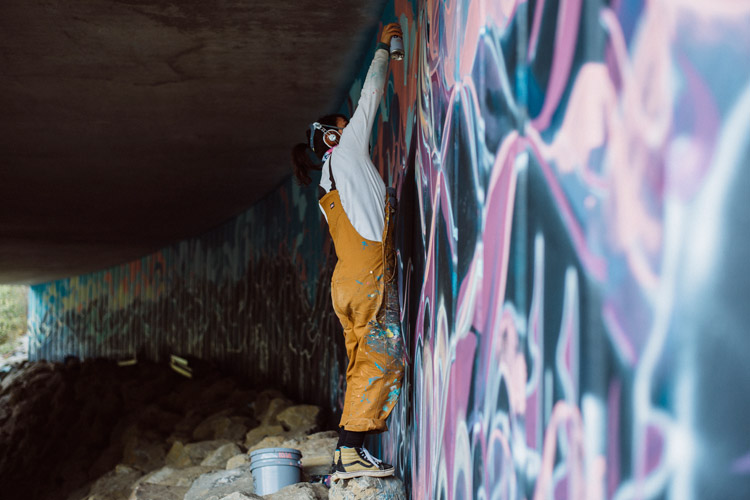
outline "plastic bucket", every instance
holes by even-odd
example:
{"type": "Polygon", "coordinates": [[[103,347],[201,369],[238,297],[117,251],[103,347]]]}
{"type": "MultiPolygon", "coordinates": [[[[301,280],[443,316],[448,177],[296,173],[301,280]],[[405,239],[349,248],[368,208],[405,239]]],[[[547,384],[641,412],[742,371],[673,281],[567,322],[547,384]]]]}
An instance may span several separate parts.
{"type": "Polygon", "coordinates": [[[250,453],[251,462],[250,469],[253,476],[255,494],[260,496],[271,494],[286,486],[300,482],[301,478],[301,452],[295,449],[285,448],[264,448],[250,453]]]}

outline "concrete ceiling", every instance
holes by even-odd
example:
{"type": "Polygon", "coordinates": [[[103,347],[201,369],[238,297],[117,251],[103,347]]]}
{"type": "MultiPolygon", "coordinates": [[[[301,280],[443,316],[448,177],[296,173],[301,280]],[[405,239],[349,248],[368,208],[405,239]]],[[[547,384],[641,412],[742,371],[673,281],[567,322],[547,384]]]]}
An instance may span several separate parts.
{"type": "Polygon", "coordinates": [[[101,269],[136,258],[177,240],[202,233],[248,207],[279,184],[290,172],[290,148],[303,140],[307,123],[318,115],[337,110],[377,29],[384,4],[382,0],[200,0],[178,1],[130,0],[1,0],[0,5],[0,283],[35,283],[101,269]]]}

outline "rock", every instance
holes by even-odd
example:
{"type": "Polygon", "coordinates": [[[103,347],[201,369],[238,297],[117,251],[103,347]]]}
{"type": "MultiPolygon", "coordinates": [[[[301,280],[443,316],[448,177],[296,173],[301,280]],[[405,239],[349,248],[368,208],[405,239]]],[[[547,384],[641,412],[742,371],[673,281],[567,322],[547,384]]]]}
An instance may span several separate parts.
{"type": "Polygon", "coordinates": [[[280,398],[275,398],[269,401],[268,405],[263,413],[256,417],[262,424],[269,425],[274,425],[278,424],[277,415],[287,408],[293,405],[289,399],[278,397],[280,398]]]}
{"type": "Polygon", "coordinates": [[[198,441],[215,439],[215,435],[223,431],[231,422],[229,418],[232,411],[231,409],[226,409],[221,412],[215,413],[202,421],[196,426],[192,433],[192,438],[198,441]]]}
{"type": "Polygon", "coordinates": [[[200,465],[205,466],[219,466],[223,468],[225,467],[228,460],[233,457],[241,453],[242,450],[235,443],[229,443],[219,447],[211,453],[202,461],[200,465]]]}
{"type": "Polygon", "coordinates": [[[285,431],[283,427],[279,425],[268,425],[263,424],[248,431],[245,437],[245,447],[249,449],[249,448],[253,447],[266,437],[283,435],[285,431]]]}
{"type": "Polygon", "coordinates": [[[249,455],[243,453],[230,458],[226,464],[226,469],[229,470],[250,463],[249,455]]]}
{"type": "Polygon", "coordinates": [[[319,500],[325,500],[329,499],[329,488],[325,485],[318,483],[314,483],[316,484],[311,484],[311,488],[312,487],[319,500]]]}
{"type": "Polygon", "coordinates": [[[303,454],[301,459],[303,470],[308,476],[329,474],[333,459],[333,455],[338,439],[338,434],[334,431],[328,431],[310,435],[303,438],[296,438],[288,440],[282,443],[281,447],[298,449],[303,454]]]}
{"type": "Polygon", "coordinates": [[[212,467],[195,466],[181,469],[177,469],[166,466],[143,477],[138,484],[154,484],[166,486],[170,486],[185,487],[189,488],[197,478],[206,473],[214,472],[216,469],[212,467]]]}
{"type": "Polygon", "coordinates": [[[139,473],[140,475],[140,472],[124,464],[117,464],[115,467],[114,472],[118,475],[123,475],[128,474],[139,473]]]}
{"type": "MultiPolygon", "coordinates": [[[[214,416],[210,417],[197,426],[193,432],[193,438],[199,440],[222,439],[233,441],[239,441],[244,437],[248,429],[248,425],[251,421],[251,419],[244,417],[220,415],[222,416],[214,416]]],[[[233,410],[226,410],[227,413],[233,410]]]]}
{"type": "Polygon", "coordinates": [[[399,479],[395,477],[377,478],[365,476],[346,480],[341,480],[334,482],[329,492],[329,499],[334,500],[406,500],[405,492],[403,482],[399,479]]]}
{"type": "Polygon", "coordinates": [[[325,431],[315,433],[308,436],[308,439],[334,439],[338,440],[339,436],[339,432],[335,430],[331,430],[325,431]]]}
{"type": "Polygon", "coordinates": [[[199,464],[209,455],[221,447],[227,444],[234,444],[226,440],[210,440],[208,441],[204,441],[186,444],[184,447],[194,464],[199,464]]]}
{"type": "MultiPolygon", "coordinates": [[[[251,417],[234,414],[239,410],[228,408],[204,418],[199,413],[192,409],[185,417],[176,424],[173,435],[178,438],[173,440],[181,440],[185,442],[193,440],[198,441],[222,439],[230,441],[238,441],[242,440],[249,427],[254,426],[255,422],[251,417]]],[[[249,412],[246,407],[242,412],[249,412]]]]}
{"type": "Polygon", "coordinates": [[[146,436],[135,435],[130,437],[125,444],[122,462],[144,471],[150,471],[158,468],[164,465],[166,456],[165,448],[162,444],[146,436]]]}
{"type": "Polygon", "coordinates": [[[291,406],[279,412],[276,416],[277,421],[288,430],[291,435],[304,435],[318,429],[318,422],[321,410],[318,406],[310,405],[298,405],[291,406]]]}
{"type": "Polygon", "coordinates": [[[169,486],[146,483],[141,483],[134,488],[128,500],[182,500],[189,489],[188,487],[169,486]]]}
{"type": "Polygon", "coordinates": [[[255,421],[250,418],[238,416],[230,417],[230,424],[222,432],[218,433],[213,437],[216,439],[224,439],[237,442],[242,440],[250,427],[255,425],[255,421]]]}
{"type": "MultiPolygon", "coordinates": [[[[258,421],[262,421],[262,418],[266,413],[269,408],[271,400],[278,399],[286,400],[285,396],[279,391],[272,389],[267,389],[257,395],[251,405],[252,406],[255,417],[258,421]]],[[[287,406],[293,404],[288,399],[289,403],[287,406]]]]}
{"type": "MultiPolygon", "coordinates": [[[[165,459],[166,465],[178,468],[201,464],[206,458],[218,449],[227,444],[234,444],[226,440],[211,440],[185,444],[179,441],[174,442],[165,459]]],[[[232,452],[227,459],[236,454],[232,452]]],[[[238,451],[240,449],[234,445],[238,451]]],[[[225,464],[221,464],[222,469],[225,464]]]]}
{"type": "Polygon", "coordinates": [[[175,468],[182,468],[192,466],[192,461],[185,448],[184,444],[180,441],[175,441],[166,456],[165,461],[166,465],[175,468]]]}
{"type": "Polygon", "coordinates": [[[248,500],[261,499],[264,498],[253,494],[248,495],[236,492],[231,494],[220,499],[221,500],[248,500]]]}
{"type": "Polygon", "coordinates": [[[320,484],[297,483],[292,485],[287,486],[272,494],[264,495],[263,498],[267,500],[320,500],[328,498],[328,489],[324,486],[320,484]]]}
{"type": "Polygon", "coordinates": [[[86,498],[93,500],[126,500],[129,498],[133,483],[141,477],[142,473],[136,469],[123,465],[118,465],[115,469],[109,472],[95,481],[92,485],[86,498]]]}
{"type": "Polygon", "coordinates": [[[230,470],[220,471],[202,475],[194,482],[189,490],[185,495],[184,500],[218,500],[233,493],[240,493],[250,496],[254,494],[253,481],[249,466],[243,466],[230,470]]]}
{"type": "Polygon", "coordinates": [[[21,368],[13,371],[4,378],[0,384],[0,394],[5,393],[5,391],[10,389],[11,387],[24,384],[26,380],[30,380],[38,375],[51,372],[53,368],[53,364],[48,362],[33,362],[25,365],[21,368]]]}
{"type": "Polygon", "coordinates": [[[280,447],[285,442],[285,438],[282,434],[282,436],[269,436],[265,438],[252,447],[248,449],[248,454],[256,450],[266,448],[275,448],[280,447]]]}

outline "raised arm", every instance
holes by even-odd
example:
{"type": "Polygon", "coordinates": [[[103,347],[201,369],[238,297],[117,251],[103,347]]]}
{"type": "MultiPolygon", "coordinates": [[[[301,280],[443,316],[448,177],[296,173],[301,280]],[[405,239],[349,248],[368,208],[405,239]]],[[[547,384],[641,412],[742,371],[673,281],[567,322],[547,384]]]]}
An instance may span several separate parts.
{"type": "Polygon", "coordinates": [[[364,82],[356,109],[348,125],[343,132],[340,142],[340,146],[349,149],[355,149],[368,155],[369,140],[378,106],[383,95],[389,54],[388,47],[393,36],[402,36],[400,25],[396,23],[391,23],[383,28],[378,46],[364,82]]]}

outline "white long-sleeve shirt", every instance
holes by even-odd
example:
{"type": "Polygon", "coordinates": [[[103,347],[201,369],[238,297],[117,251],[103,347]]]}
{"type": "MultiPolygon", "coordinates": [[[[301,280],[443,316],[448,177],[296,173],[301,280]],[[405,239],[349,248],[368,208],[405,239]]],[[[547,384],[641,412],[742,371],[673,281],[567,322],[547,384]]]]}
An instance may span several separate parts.
{"type": "MultiPolygon", "coordinates": [[[[369,140],[379,104],[383,94],[389,55],[386,49],[377,49],[363,85],[357,107],[349,123],[343,131],[338,145],[323,165],[320,186],[327,192],[331,190],[330,174],[331,162],[333,162],[333,176],[341,201],[342,207],[356,231],[365,239],[381,242],[384,225],[384,207],[386,187],[369,154],[369,140]]],[[[321,211],[326,215],[321,206],[321,211]]]]}

